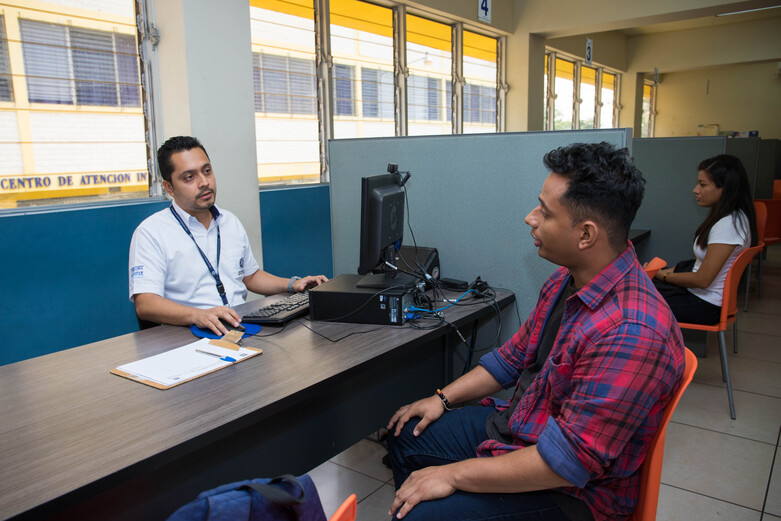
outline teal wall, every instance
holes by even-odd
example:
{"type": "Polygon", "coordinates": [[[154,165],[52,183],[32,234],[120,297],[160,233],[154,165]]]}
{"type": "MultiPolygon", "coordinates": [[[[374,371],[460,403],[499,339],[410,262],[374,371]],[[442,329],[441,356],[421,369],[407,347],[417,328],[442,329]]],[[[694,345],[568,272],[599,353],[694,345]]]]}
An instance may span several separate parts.
{"type": "MultiPolygon", "coordinates": [[[[129,242],[136,226],[145,218],[169,203],[161,201],[101,206],[1,216],[0,222],[3,232],[3,252],[0,256],[0,287],[3,291],[0,303],[0,315],[5,326],[0,339],[0,365],[11,363],[135,331],[137,326],[133,305],[128,299],[127,263],[129,242]]],[[[282,275],[316,273],[332,276],[329,197],[327,185],[308,188],[269,190],[260,192],[264,266],[268,271],[282,275]]]]}

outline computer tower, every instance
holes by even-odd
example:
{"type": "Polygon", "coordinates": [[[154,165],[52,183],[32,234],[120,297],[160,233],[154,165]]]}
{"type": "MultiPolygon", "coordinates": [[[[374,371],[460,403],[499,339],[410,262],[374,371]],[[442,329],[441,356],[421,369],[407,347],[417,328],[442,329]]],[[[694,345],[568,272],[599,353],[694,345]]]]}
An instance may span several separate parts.
{"type": "Polygon", "coordinates": [[[368,324],[401,325],[405,324],[407,311],[413,304],[413,288],[403,286],[384,289],[356,287],[363,276],[347,274],[338,276],[316,287],[309,290],[309,302],[310,320],[331,321],[368,324]]]}

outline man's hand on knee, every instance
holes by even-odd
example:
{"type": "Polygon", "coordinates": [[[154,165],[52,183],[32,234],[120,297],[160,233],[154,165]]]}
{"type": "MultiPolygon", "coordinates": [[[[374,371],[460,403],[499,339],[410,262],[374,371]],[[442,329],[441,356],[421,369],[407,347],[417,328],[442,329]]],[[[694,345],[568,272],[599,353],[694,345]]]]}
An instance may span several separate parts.
{"type": "Polygon", "coordinates": [[[457,490],[454,484],[454,469],[457,464],[429,467],[413,472],[396,492],[389,514],[401,519],[416,505],[420,502],[447,497],[457,490]]]}
{"type": "Polygon", "coordinates": [[[427,426],[441,417],[445,410],[442,401],[436,396],[431,396],[402,407],[396,411],[390,420],[386,428],[390,431],[395,423],[394,437],[400,434],[403,427],[411,418],[416,417],[422,418],[413,431],[413,436],[418,436],[425,430],[427,426]]]}

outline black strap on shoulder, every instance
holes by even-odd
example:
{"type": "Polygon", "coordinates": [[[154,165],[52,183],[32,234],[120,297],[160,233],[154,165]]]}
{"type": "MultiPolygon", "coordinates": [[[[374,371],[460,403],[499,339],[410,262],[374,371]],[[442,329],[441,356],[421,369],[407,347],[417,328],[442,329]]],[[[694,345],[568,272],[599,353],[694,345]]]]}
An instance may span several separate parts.
{"type": "Polygon", "coordinates": [[[306,501],[306,495],[303,487],[295,476],[289,474],[285,474],[271,479],[268,484],[260,483],[248,483],[239,488],[246,489],[252,489],[256,491],[264,497],[271,503],[282,506],[290,506],[302,504],[306,501]],[[279,487],[273,486],[274,483],[279,483],[284,482],[289,483],[300,492],[297,497],[279,487]]]}

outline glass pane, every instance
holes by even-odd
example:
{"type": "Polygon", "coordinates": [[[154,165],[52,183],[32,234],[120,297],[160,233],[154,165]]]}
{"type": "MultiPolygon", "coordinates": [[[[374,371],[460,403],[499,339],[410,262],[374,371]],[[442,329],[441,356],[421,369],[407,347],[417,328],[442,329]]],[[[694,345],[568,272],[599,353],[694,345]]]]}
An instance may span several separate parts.
{"type": "Polygon", "coordinates": [[[464,59],[463,66],[466,83],[464,87],[464,116],[463,129],[464,133],[489,132],[496,132],[496,87],[497,65],[497,43],[495,39],[464,30],[464,59]]]}
{"type": "Polygon", "coordinates": [[[554,130],[572,129],[573,103],[573,85],[574,63],[562,59],[556,58],[555,85],[554,83],[556,96],[554,108],[554,130]]]}
{"type": "Polygon", "coordinates": [[[114,35],[116,48],[117,70],[121,105],[126,106],[141,107],[140,77],[138,68],[139,62],[136,48],[135,37],[116,34],[114,35]]]}
{"type": "Polygon", "coordinates": [[[251,38],[252,42],[256,141],[258,161],[257,170],[259,184],[320,182],[320,169],[315,62],[314,10],[311,0],[250,0],[251,38]]]}
{"type": "Polygon", "coordinates": [[[594,128],[594,123],[596,103],[596,69],[583,65],[582,64],[581,69],[580,98],[581,100],[579,115],[579,129],[590,129],[594,128]]]}
{"type": "Polygon", "coordinates": [[[24,69],[26,74],[28,86],[28,98],[31,103],[41,103],[72,104],[71,81],[65,26],[28,20],[20,20],[20,30],[24,59],[24,69]]]}
{"type": "Polygon", "coordinates": [[[395,136],[393,58],[393,15],[391,9],[356,0],[330,0],[330,15],[331,49],[334,60],[338,65],[334,69],[335,84],[334,93],[334,134],[336,138],[395,136]]]}
{"type": "Polygon", "coordinates": [[[394,120],[394,89],[393,76],[392,72],[383,70],[361,67],[362,105],[363,110],[362,114],[363,118],[376,118],[394,120]]]}
{"type": "Polygon", "coordinates": [[[613,119],[613,107],[615,99],[615,93],[616,75],[603,71],[602,78],[602,85],[601,100],[602,104],[600,118],[600,124],[601,128],[612,128],[616,125],[613,119]]]}
{"type": "Polygon", "coordinates": [[[543,111],[544,117],[543,126],[543,130],[548,130],[548,115],[547,104],[548,82],[548,59],[549,55],[546,53],[544,63],[544,79],[543,102],[543,111]]]}
{"type": "Polygon", "coordinates": [[[641,118],[641,137],[650,137],[650,128],[649,121],[652,89],[652,85],[645,84],[643,88],[642,113],[641,118]]]}
{"type": "Polygon", "coordinates": [[[334,86],[333,90],[334,96],[334,116],[351,116],[355,115],[354,108],[353,66],[341,64],[334,64],[333,70],[334,86]]]}
{"type": "Polygon", "coordinates": [[[0,50],[0,72],[13,70],[22,80],[17,82],[17,100],[6,99],[10,107],[0,113],[0,131],[5,137],[0,144],[0,207],[5,208],[148,197],[149,185],[144,117],[141,107],[139,60],[135,37],[136,32],[134,0],[114,0],[111,4],[97,0],[80,0],[48,4],[44,10],[38,5],[15,3],[13,21],[6,10],[0,41],[11,32],[12,24],[17,24],[20,40],[8,42],[0,50]],[[74,15],[74,7],[78,7],[78,16],[74,15]]]}
{"type": "Polygon", "coordinates": [[[70,29],[71,43],[71,52],[73,64],[77,103],[84,105],[105,105],[112,106],[117,105],[117,90],[115,80],[115,74],[113,50],[113,39],[111,34],[101,32],[76,29],[70,29]]]}
{"type": "Polygon", "coordinates": [[[13,90],[10,72],[10,64],[8,54],[8,49],[5,28],[5,17],[0,14],[0,101],[13,101],[13,90]]]}
{"type": "Polygon", "coordinates": [[[451,30],[450,26],[407,14],[407,63],[410,74],[407,81],[408,97],[408,135],[447,134],[452,133],[452,126],[450,122],[451,108],[451,97],[448,87],[451,80],[451,30]]]}

